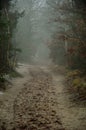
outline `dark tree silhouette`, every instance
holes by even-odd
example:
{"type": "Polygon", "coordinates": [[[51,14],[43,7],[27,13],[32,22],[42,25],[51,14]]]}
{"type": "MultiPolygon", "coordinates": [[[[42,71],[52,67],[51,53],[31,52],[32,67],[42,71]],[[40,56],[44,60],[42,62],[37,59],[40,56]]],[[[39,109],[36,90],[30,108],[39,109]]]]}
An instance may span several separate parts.
{"type": "Polygon", "coordinates": [[[7,8],[9,4],[10,0],[0,0],[0,10],[4,9],[2,8],[7,8]]]}
{"type": "Polygon", "coordinates": [[[75,2],[76,7],[80,8],[81,7],[86,7],[86,0],[73,0],[73,2],[75,2]]]}

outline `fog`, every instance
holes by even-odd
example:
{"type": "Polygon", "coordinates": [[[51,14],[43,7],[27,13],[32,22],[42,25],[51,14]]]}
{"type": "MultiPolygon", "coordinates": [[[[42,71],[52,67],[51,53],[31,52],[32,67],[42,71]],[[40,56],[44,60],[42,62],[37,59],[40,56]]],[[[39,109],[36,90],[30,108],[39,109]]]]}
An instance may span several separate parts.
{"type": "Polygon", "coordinates": [[[56,130],[86,130],[86,15],[86,5],[82,8],[84,0],[1,0],[0,11],[0,107],[0,130],[56,130]]]}
{"type": "MultiPolygon", "coordinates": [[[[52,38],[52,36],[56,30],[56,28],[57,24],[53,23],[53,22],[49,24],[49,20],[56,16],[55,15],[55,13],[53,16],[52,7],[51,10],[49,6],[46,1],[47,0],[17,0],[15,6],[13,7],[10,6],[10,11],[15,11],[15,10],[19,12],[19,13],[24,12],[23,16],[18,19],[18,22],[12,38],[14,42],[15,42],[17,47],[19,47],[22,51],[22,52],[19,56],[19,61],[22,62],[32,64],[50,64],[52,62],[49,55],[50,55],[50,51],[48,47],[47,42],[51,40],[52,38]]],[[[11,3],[13,4],[13,0],[11,3]]]]}

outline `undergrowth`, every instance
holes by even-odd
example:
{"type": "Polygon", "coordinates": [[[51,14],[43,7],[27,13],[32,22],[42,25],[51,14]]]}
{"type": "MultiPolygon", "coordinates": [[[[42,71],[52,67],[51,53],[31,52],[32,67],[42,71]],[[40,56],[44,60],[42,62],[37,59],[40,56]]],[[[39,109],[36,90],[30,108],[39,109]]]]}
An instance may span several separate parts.
{"type": "Polygon", "coordinates": [[[79,70],[68,70],[68,72],[66,74],[66,81],[68,88],[71,94],[72,92],[73,95],[77,95],[78,98],[82,100],[85,100],[86,98],[86,75],[82,74],[84,73],[79,70]]]}

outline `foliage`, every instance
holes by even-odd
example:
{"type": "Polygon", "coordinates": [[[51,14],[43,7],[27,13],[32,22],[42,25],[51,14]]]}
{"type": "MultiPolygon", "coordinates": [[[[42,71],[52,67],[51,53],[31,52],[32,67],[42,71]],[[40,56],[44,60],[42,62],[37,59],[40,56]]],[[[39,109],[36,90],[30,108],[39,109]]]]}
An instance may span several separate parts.
{"type": "Polygon", "coordinates": [[[10,77],[16,78],[17,77],[24,77],[22,75],[15,70],[10,73],[10,77]]]}
{"type": "Polygon", "coordinates": [[[0,26],[1,30],[0,31],[0,71],[1,69],[0,73],[8,73],[8,72],[12,67],[12,59],[10,58],[12,54],[11,55],[12,52],[11,51],[12,45],[10,41],[11,37],[10,36],[10,26],[9,21],[6,15],[6,12],[5,11],[1,13],[0,26]]]}
{"type": "Polygon", "coordinates": [[[58,65],[64,65],[66,61],[65,58],[65,53],[64,42],[59,40],[57,35],[52,37],[54,38],[53,39],[50,44],[48,42],[48,45],[51,51],[50,54],[50,58],[52,59],[53,63],[57,64],[58,65]]]}
{"type": "MultiPolygon", "coordinates": [[[[58,60],[61,64],[66,62],[66,65],[70,67],[72,69],[79,69],[86,72],[86,53],[86,20],[85,18],[86,10],[84,6],[80,8],[78,8],[72,3],[66,0],[61,4],[60,5],[58,1],[54,7],[53,5],[54,11],[57,11],[57,16],[59,16],[54,19],[53,18],[53,22],[57,23],[57,29],[58,31],[54,33],[53,39],[50,43],[49,46],[51,50],[51,57],[56,64],[58,64],[58,60]],[[58,11],[59,12],[64,16],[62,17],[60,17],[58,11]],[[61,60],[62,58],[62,61],[59,61],[59,55],[61,60]],[[56,7],[57,5],[57,9],[56,7]],[[59,28],[58,26],[59,24],[59,28]]],[[[77,1],[78,5],[80,2],[77,1]]]]}
{"type": "Polygon", "coordinates": [[[16,14],[15,13],[13,14],[9,14],[6,8],[4,8],[4,9],[0,11],[0,81],[2,84],[2,80],[5,81],[4,75],[6,74],[10,74],[12,71],[13,73],[17,64],[17,55],[20,51],[21,53],[21,49],[17,48],[16,47],[15,43],[13,44],[11,39],[13,30],[16,25],[18,17],[17,14],[16,14]],[[16,20],[12,19],[12,15],[13,17],[14,15],[15,14],[15,15],[15,19],[16,20]]]}
{"type": "Polygon", "coordinates": [[[86,78],[85,80],[86,72],[86,15],[86,5],[84,0],[83,1],[79,0],[75,0],[71,1],[67,0],[65,1],[61,2],[63,3],[58,2],[54,5],[51,4],[51,7],[53,7],[55,13],[57,13],[57,16],[51,21],[49,23],[53,21],[56,25],[57,22],[57,30],[54,35],[52,40],[49,45],[49,42],[48,44],[51,50],[51,57],[54,63],[56,64],[60,63],[60,65],[63,64],[68,68],[67,79],[68,85],[71,91],[75,92],[79,94],[83,93],[85,97],[86,91],[86,78]],[[58,15],[61,14],[61,17],[58,15]],[[61,60],[58,59],[63,59],[61,60]]]}
{"type": "Polygon", "coordinates": [[[77,94],[78,92],[79,96],[83,95],[85,98],[86,92],[86,80],[85,76],[83,76],[82,72],[81,72],[78,70],[74,70],[72,71],[68,71],[66,75],[66,80],[69,87],[70,92],[77,94]]]}
{"type": "Polygon", "coordinates": [[[80,76],[81,74],[82,73],[78,70],[74,70],[72,71],[68,71],[67,76],[67,77],[71,77],[80,76]]]}
{"type": "Polygon", "coordinates": [[[81,85],[81,79],[79,78],[75,78],[77,79],[74,79],[72,84],[73,86],[77,86],[77,87],[81,85]]]}

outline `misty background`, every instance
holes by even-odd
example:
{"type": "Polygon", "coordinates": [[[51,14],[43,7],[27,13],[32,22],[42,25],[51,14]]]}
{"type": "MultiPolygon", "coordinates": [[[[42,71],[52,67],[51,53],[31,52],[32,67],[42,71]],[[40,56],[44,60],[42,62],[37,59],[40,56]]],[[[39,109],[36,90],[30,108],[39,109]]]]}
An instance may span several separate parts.
{"type": "MultiPolygon", "coordinates": [[[[15,4],[15,0],[12,0],[11,2],[10,11],[13,12],[17,11],[20,13],[24,12],[23,13],[23,16],[18,19],[18,22],[13,34],[13,35],[12,39],[14,43],[15,41],[16,46],[20,48],[22,51],[22,53],[18,56],[20,62],[22,62],[32,64],[49,64],[52,62],[50,58],[50,50],[48,46],[48,42],[52,40],[52,37],[57,30],[57,28],[61,25],[56,23],[55,23],[51,20],[53,19],[57,16],[57,12],[53,12],[53,8],[51,8],[50,4],[52,4],[50,0],[49,1],[43,0],[17,0],[15,4]],[[52,22],[49,22],[50,21],[52,22]]],[[[56,1],[58,2],[59,0],[55,0],[53,3],[54,5],[56,1]]],[[[58,11],[58,15],[62,15],[59,13],[58,11]]],[[[60,2],[61,4],[61,1],[60,2]]]]}

